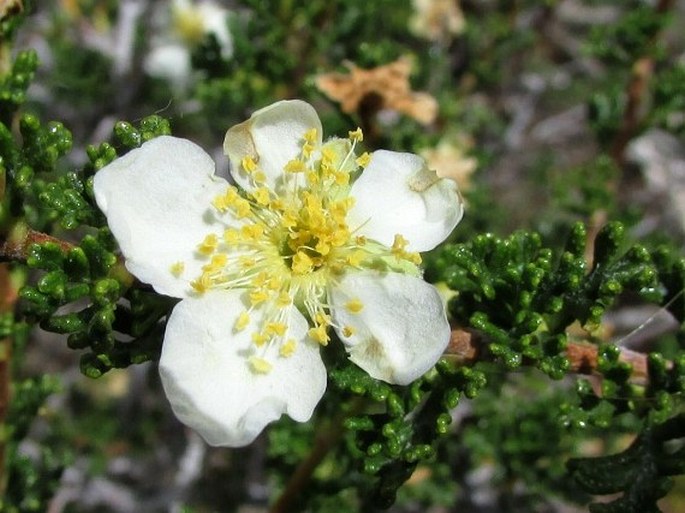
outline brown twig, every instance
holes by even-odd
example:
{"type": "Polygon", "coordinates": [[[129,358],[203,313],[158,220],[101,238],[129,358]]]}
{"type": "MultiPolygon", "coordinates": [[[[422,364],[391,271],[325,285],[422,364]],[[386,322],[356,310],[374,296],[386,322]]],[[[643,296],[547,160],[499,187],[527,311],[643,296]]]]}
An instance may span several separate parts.
{"type": "MultiPolygon", "coordinates": [[[[654,69],[654,59],[650,56],[643,56],[635,61],[632,67],[630,80],[626,88],[627,102],[620,128],[615,136],[610,150],[612,158],[621,167],[625,162],[625,150],[629,142],[636,134],[639,128],[642,116],[642,112],[648,90],[649,83],[652,77],[654,69]]],[[[656,13],[663,14],[671,10],[674,4],[674,0],[660,0],[655,8],[656,13]]],[[[659,34],[655,34],[651,44],[656,42],[659,34]]]]}
{"type": "Polygon", "coordinates": [[[352,410],[339,415],[333,420],[330,428],[318,434],[314,441],[314,446],[306,458],[299,463],[280,496],[270,509],[268,513],[289,513],[299,511],[298,504],[302,493],[311,479],[313,473],[326,456],[341,439],[345,431],[344,420],[360,411],[363,405],[359,400],[352,404],[352,410]]]}
{"type": "MultiPolygon", "coordinates": [[[[445,354],[455,359],[460,364],[472,364],[484,357],[486,342],[478,332],[461,329],[453,329],[451,339],[445,354]]],[[[598,374],[599,356],[599,349],[598,345],[582,342],[569,342],[566,349],[566,356],[569,360],[571,372],[588,375],[598,374]]],[[[632,371],[629,382],[639,385],[646,385],[649,381],[649,374],[646,354],[621,347],[619,360],[631,365],[632,371]]]]}
{"type": "Polygon", "coordinates": [[[0,262],[8,262],[12,261],[25,262],[29,255],[30,247],[34,244],[40,244],[50,242],[57,244],[63,251],[67,251],[75,247],[71,243],[29,228],[25,228],[18,234],[10,235],[6,240],[0,240],[0,262]]]}

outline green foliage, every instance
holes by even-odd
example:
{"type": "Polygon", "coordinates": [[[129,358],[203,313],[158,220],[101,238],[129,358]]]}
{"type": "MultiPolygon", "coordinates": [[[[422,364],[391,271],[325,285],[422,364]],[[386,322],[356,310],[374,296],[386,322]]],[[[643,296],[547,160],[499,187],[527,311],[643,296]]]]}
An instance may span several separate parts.
{"type": "Polygon", "coordinates": [[[8,444],[8,464],[7,473],[9,477],[4,497],[0,499],[0,511],[11,513],[37,513],[45,511],[59,483],[59,479],[70,457],[64,445],[58,441],[53,445],[47,444],[39,448],[36,455],[25,455],[20,451],[18,442],[26,437],[30,426],[48,396],[61,389],[55,377],[43,376],[38,378],[25,380],[14,384],[11,407],[6,420],[10,432],[5,434],[12,443],[8,444]]]}
{"type": "Polygon", "coordinates": [[[0,78],[0,121],[5,127],[9,126],[13,114],[26,100],[26,92],[38,66],[38,58],[36,52],[32,50],[26,50],[18,53],[14,60],[10,72],[0,78]]]}
{"type": "Polygon", "coordinates": [[[627,9],[617,23],[598,26],[593,31],[588,41],[588,48],[591,53],[613,64],[631,64],[640,57],[660,55],[662,49],[655,42],[656,35],[664,28],[669,20],[669,16],[656,10],[651,6],[639,0],[627,2],[634,5],[627,9]]]}
{"type": "Polygon", "coordinates": [[[661,512],[656,502],[669,491],[672,485],[671,476],[685,472],[685,450],[681,443],[685,433],[685,415],[680,414],[661,424],[645,429],[635,441],[624,451],[614,455],[583,459],[573,459],[569,461],[569,468],[577,481],[587,492],[597,495],[605,495],[624,492],[622,496],[610,502],[593,504],[590,508],[591,513],[656,513],[661,512]]]}

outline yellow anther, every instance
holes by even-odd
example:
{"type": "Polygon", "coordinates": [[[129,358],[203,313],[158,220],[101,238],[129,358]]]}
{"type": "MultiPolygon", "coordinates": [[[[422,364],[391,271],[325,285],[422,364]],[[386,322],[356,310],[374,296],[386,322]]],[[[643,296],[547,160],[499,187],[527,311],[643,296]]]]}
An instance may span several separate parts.
{"type": "Polygon", "coordinates": [[[256,184],[258,185],[262,185],[266,183],[267,179],[266,175],[264,172],[260,171],[256,171],[254,174],[253,178],[256,184]]]}
{"type": "Polygon", "coordinates": [[[249,298],[252,306],[255,306],[267,300],[269,296],[268,293],[262,290],[255,290],[249,293],[249,298]]]}
{"type": "Polygon", "coordinates": [[[254,257],[249,256],[245,255],[243,255],[239,257],[239,264],[242,269],[249,269],[255,266],[256,262],[254,258],[254,257]]]}
{"type": "Polygon", "coordinates": [[[356,331],[357,330],[353,327],[348,325],[343,327],[342,332],[343,336],[348,338],[354,335],[356,331]]]}
{"type": "Polygon", "coordinates": [[[269,290],[273,291],[277,291],[281,289],[282,287],[282,281],[280,277],[276,276],[271,276],[266,285],[269,290]]]}
{"type": "Polygon", "coordinates": [[[367,152],[363,152],[355,161],[360,167],[365,168],[369,163],[371,159],[371,155],[367,152]]]}
{"type": "Polygon", "coordinates": [[[292,298],[289,293],[285,291],[281,291],[278,297],[276,302],[278,307],[284,308],[292,304],[292,298]]]}
{"type": "Polygon", "coordinates": [[[330,251],[330,245],[321,239],[317,244],[316,243],[315,249],[319,254],[323,256],[327,255],[330,251]]]}
{"type": "Polygon", "coordinates": [[[304,162],[297,159],[295,159],[288,162],[284,168],[286,172],[293,173],[298,173],[306,171],[306,166],[304,162]]]}
{"type": "Polygon", "coordinates": [[[394,237],[392,248],[391,248],[393,253],[399,253],[404,252],[409,242],[400,234],[396,234],[394,237]]]}
{"type": "Polygon", "coordinates": [[[194,280],[190,283],[191,286],[197,293],[202,294],[206,292],[211,286],[212,282],[208,274],[203,272],[203,273],[198,279],[194,280]]]}
{"type": "Polygon", "coordinates": [[[253,372],[261,374],[268,374],[272,369],[272,364],[266,360],[260,357],[252,356],[248,360],[253,372]]]}
{"type": "Polygon", "coordinates": [[[348,184],[350,178],[349,173],[343,171],[339,171],[334,173],[334,179],[336,184],[340,186],[344,186],[348,184]]]}
{"type": "Polygon", "coordinates": [[[316,128],[312,128],[308,130],[307,130],[303,136],[304,140],[310,144],[314,144],[317,140],[317,136],[318,132],[316,128]]]}
{"type": "Polygon", "coordinates": [[[240,242],[241,238],[240,233],[237,229],[233,228],[229,228],[224,231],[223,237],[224,241],[228,244],[236,244],[240,242]]]}
{"type": "Polygon", "coordinates": [[[255,332],[252,335],[252,341],[257,347],[262,346],[268,341],[270,337],[267,333],[263,333],[255,332]]]}
{"type": "Polygon", "coordinates": [[[320,179],[318,173],[314,171],[310,171],[306,173],[306,177],[309,184],[312,185],[317,185],[320,181],[320,179]]]}
{"type": "Polygon", "coordinates": [[[358,127],[357,129],[353,131],[349,131],[348,134],[349,139],[353,141],[359,142],[363,141],[363,134],[362,129],[358,127]]]}
{"type": "Polygon", "coordinates": [[[224,195],[217,195],[211,202],[214,207],[220,212],[224,212],[228,209],[229,205],[227,201],[226,200],[226,196],[224,195]]]}
{"type": "Polygon", "coordinates": [[[295,339],[292,338],[287,341],[280,347],[279,352],[280,356],[285,357],[289,357],[294,353],[296,349],[297,343],[295,339]]]}
{"type": "Polygon", "coordinates": [[[302,150],[302,154],[304,158],[310,158],[312,154],[315,149],[315,145],[311,143],[305,143],[303,146],[302,150]]]}
{"type": "Polygon", "coordinates": [[[249,314],[245,311],[241,312],[236,321],[234,327],[235,331],[241,331],[245,329],[249,323],[250,322],[250,318],[249,314]]]}
{"type": "Polygon", "coordinates": [[[251,285],[256,288],[261,288],[266,284],[269,279],[269,275],[265,272],[260,272],[250,281],[251,285]]]}
{"type": "Polygon", "coordinates": [[[185,266],[184,262],[179,261],[172,264],[171,263],[170,270],[171,274],[177,278],[181,276],[185,268],[185,266]]]}
{"type": "Polygon", "coordinates": [[[264,226],[257,224],[243,225],[240,230],[240,234],[243,240],[257,240],[263,235],[264,231],[264,226]]]}
{"type": "Polygon", "coordinates": [[[228,261],[228,257],[225,253],[213,254],[210,262],[202,267],[203,271],[208,272],[212,272],[220,270],[226,266],[228,261]]]}
{"type": "Polygon", "coordinates": [[[306,274],[312,271],[314,263],[310,257],[305,253],[299,250],[293,257],[292,264],[291,268],[294,274],[306,274]]]}
{"type": "Polygon", "coordinates": [[[349,230],[346,228],[337,228],[331,235],[330,239],[330,243],[335,247],[339,247],[345,244],[349,240],[350,236],[349,230]]]}
{"type": "Polygon", "coordinates": [[[270,202],[270,195],[269,190],[265,187],[259,187],[252,192],[252,196],[257,203],[263,206],[268,206],[270,202]]]}
{"type": "Polygon", "coordinates": [[[328,345],[329,337],[327,332],[326,325],[322,324],[315,327],[309,329],[308,332],[309,337],[316,341],[321,345],[328,345]]]}
{"type": "Polygon", "coordinates": [[[204,239],[197,247],[198,252],[204,255],[209,255],[214,252],[218,245],[218,238],[216,234],[208,234],[204,239]]]}
{"type": "Polygon", "coordinates": [[[330,316],[322,312],[317,312],[314,317],[314,322],[318,325],[326,325],[330,324],[330,316]]]}
{"type": "Polygon", "coordinates": [[[297,224],[297,214],[292,211],[285,211],[282,216],[281,221],[281,225],[285,228],[294,228],[297,224]]]}
{"type": "Polygon", "coordinates": [[[362,235],[358,235],[355,239],[356,244],[362,246],[366,244],[367,240],[367,238],[366,237],[362,235]]]}
{"type": "Polygon", "coordinates": [[[287,330],[287,325],[282,322],[270,322],[266,324],[265,333],[272,335],[280,336],[284,336],[287,330]]]}
{"type": "Polygon", "coordinates": [[[350,265],[354,267],[359,267],[366,257],[366,252],[360,249],[357,249],[350,253],[346,258],[346,262],[350,265]]]}
{"type": "Polygon", "coordinates": [[[345,304],[345,308],[351,313],[355,314],[361,312],[364,307],[363,303],[357,298],[355,298],[350,300],[345,304]]]}
{"type": "Polygon", "coordinates": [[[422,258],[419,253],[407,253],[405,256],[406,259],[412,263],[416,265],[420,265],[422,262],[422,258]]]}
{"type": "Polygon", "coordinates": [[[241,165],[243,169],[247,174],[251,174],[255,172],[257,169],[257,165],[255,161],[252,157],[249,156],[245,156],[241,161],[241,165]]]}
{"type": "Polygon", "coordinates": [[[232,207],[236,215],[240,219],[249,216],[251,213],[251,207],[249,201],[243,198],[237,198],[233,203],[232,207]]]}
{"type": "Polygon", "coordinates": [[[333,161],[335,158],[336,154],[334,150],[329,146],[326,145],[322,148],[321,153],[322,161],[322,165],[330,165],[333,161]]]}

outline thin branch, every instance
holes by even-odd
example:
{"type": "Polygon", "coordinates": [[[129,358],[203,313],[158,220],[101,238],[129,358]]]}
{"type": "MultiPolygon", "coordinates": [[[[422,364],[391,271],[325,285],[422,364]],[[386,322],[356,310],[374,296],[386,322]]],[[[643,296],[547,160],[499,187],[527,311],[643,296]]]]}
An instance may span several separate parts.
{"type": "Polygon", "coordinates": [[[345,419],[358,413],[364,404],[360,401],[355,401],[352,405],[351,410],[340,414],[333,420],[329,428],[318,433],[314,441],[314,446],[306,458],[301,461],[293,473],[280,496],[270,509],[268,513],[289,513],[299,511],[298,505],[302,494],[310,481],[315,470],[331,450],[335,447],[342,437],[345,431],[344,424],[345,419]]]}
{"type": "Polygon", "coordinates": [[[68,251],[75,246],[68,242],[29,228],[22,231],[21,236],[11,236],[4,240],[0,240],[0,262],[8,262],[12,261],[25,262],[29,255],[30,248],[34,244],[40,244],[50,242],[57,244],[63,251],[68,251]]]}
{"type": "MultiPolygon", "coordinates": [[[[475,363],[485,358],[485,350],[486,342],[478,332],[461,329],[453,329],[451,339],[445,353],[461,364],[466,365],[475,363]]],[[[599,349],[598,345],[582,342],[569,342],[566,349],[566,356],[570,363],[571,372],[587,375],[600,375],[598,370],[599,362],[599,349]]],[[[647,359],[649,355],[621,347],[620,351],[619,360],[631,365],[632,371],[630,378],[630,382],[637,385],[647,385],[649,381],[649,375],[647,359]]],[[[668,366],[673,366],[669,361],[668,366]]]]}

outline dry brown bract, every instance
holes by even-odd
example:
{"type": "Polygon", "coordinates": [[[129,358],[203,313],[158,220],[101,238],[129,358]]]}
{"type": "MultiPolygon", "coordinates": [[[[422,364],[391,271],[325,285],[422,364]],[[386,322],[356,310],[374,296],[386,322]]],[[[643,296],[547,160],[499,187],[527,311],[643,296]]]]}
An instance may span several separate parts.
{"type": "Polygon", "coordinates": [[[350,69],[349,74],[339,73],[329,73],[317,76],[316,82],[317,88],[331,99],[340,103],[343,111],[347,113],[359,112],[361,104],[371,98],[377,99],[381,102],[377,110],[390,109],[408,115],[423,124],[430,124],[436,119],[438,106],[437,102],[430,94],[412,91],[409,81],[409,77],[411,70],[411,62],[409,58],[403,57],[391,63],[371,69],[363,69],[350,62],[344,63],[350,69]]]}

